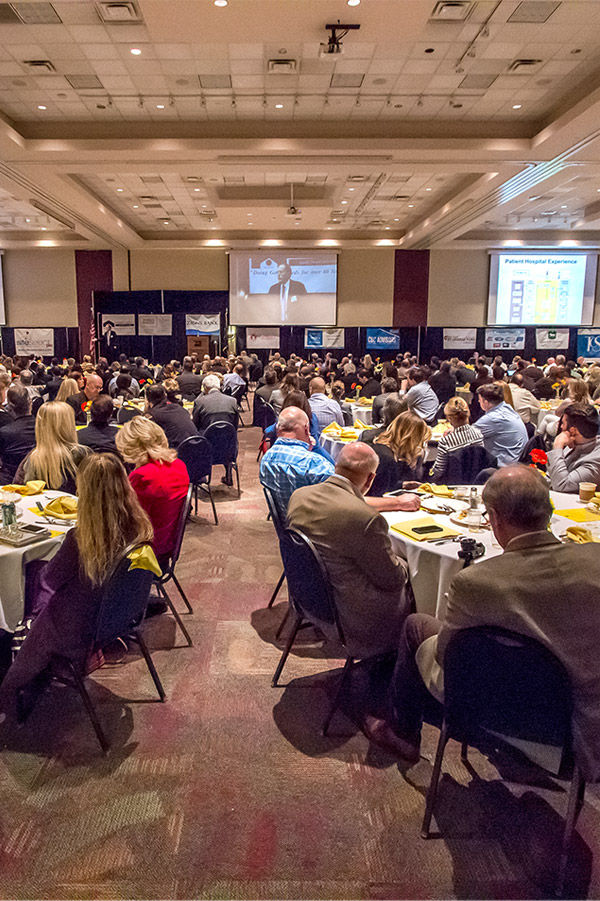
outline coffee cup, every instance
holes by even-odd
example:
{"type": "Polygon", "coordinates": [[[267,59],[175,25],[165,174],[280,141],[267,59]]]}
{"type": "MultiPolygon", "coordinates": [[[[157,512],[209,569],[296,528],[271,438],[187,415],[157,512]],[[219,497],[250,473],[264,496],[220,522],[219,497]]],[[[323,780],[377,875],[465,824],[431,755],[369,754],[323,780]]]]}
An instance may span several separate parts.
{"type": "Polygon", "coordinates": [[[596,490],[596,484],[589,482],[581,482],[579,485],[579,498],[582,502],[587,503],[594,497],[596,490]]]}

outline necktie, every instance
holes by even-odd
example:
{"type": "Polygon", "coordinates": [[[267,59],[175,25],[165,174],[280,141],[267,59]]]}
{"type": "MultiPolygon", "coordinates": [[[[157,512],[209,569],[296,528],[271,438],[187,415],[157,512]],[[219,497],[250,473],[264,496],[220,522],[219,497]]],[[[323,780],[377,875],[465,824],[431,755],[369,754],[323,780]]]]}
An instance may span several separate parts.
{"type": "Polygon", "coordinates": [[[286,319],[287,307],[287,299],[288,285],[285,283],[281,285],[280,294],[281,314],[281,318],[284,323],[286,319]]]}

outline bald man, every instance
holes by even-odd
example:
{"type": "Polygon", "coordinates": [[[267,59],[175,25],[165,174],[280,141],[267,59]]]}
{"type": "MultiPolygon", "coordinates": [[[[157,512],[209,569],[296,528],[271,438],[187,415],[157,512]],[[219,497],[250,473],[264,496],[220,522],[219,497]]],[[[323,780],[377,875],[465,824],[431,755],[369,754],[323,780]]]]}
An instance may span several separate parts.
{"type": "Polygon", "coordinates": [[[310,393],[309,402],[312,412],[316,415],[319,429],[320,432],[334,421],[342,427],[344,426],[344,421],[340,405],[335,400],[328,398],[325,392],[325,381],[319,377],[314,377],[309,384],[309,389],[310,393]]]}
{"type": "Polygon", "coordinates": [[[404,625],[390,692],[388,721],[367,717],[363,728],[370,739],[414,763],[419,759],[423,711],[434,699],[443,700],[445,651],[451,638],[460,630],[480,626],[503,627],[540,641],[561,660],[572,682],[574,707],[573,730],[576,757],[586,779],[597,780],[600,776],[600,658],[597,651],[600,640],[600,605],[597,598],[600,579],[600,555],[594,544],[563,544],[547,529],[552,513],[548,484],[536,470],[515,464],[498,470],[487,482],[482,495],[492,528],[504,553],[463,569],[451,584],[444,621],[420,613],[409,616],[404,625]]]}
{"type": "Polygon", "coordinates": [[[349,653],[358,657],[369,657],[396,651],[402,625],[411,608],[412,599],[406,562],[394,554],[388,532],[387,522],[364,498],[372,484],[379,460],[372,448],[358,441],[346,446],[338,457],[334,474],[321,484],[300,488],[292,495],[288,508],[288,524],[308,536],[319,551],[330,578],[349,653]]]}

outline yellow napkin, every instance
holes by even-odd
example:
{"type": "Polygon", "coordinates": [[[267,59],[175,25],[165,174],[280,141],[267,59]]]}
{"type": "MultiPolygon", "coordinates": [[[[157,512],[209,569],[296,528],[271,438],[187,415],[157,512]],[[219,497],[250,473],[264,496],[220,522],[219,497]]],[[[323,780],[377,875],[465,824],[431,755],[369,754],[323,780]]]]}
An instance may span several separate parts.
{"type": "Polygon", "coordinates": [[[567,527],[566,534],[570,540],[576,543],[582,544],[591,542],[600,543],[600,539],[594,538],[590,530],[582,526],[567,527]]]}
{"type": "Polygon", "coordinates": [[[162,576],[162,571],[159,565],[153,549],[150,545],[145,545],[132,551],[128,556],[131,561],[130,570],[138,568],[144,570],[148,570],[152,572],[158,577],[162,576]]]}
{"type": "Polygon", "coordinates": [[[364,423],[359,419],[354,420],[354,428],[361,431],[366,429],[370,429],[373,427],[369,425],[364,423]]]}
{"type": "Polygon", "coordinates": [[[438,497],[454,498],[454,490],[445,485],[439,485],[428,483],[424,483],[417,489],[419,493],[430,493],[438,497]]]}
{"type": "Polygon", "coordinates": [[[14,484],[2,486],[1,491],[15,493],[24,496],[29,496],[41,493],[45,487],[45,482],[41,480],[32,480],[23,485],[14,484]]]}
{"type": "Polygon", "coordinates": [[[329,425],[322,429],[322,434],[333,436],[337,436],[341,434],[342,430],[338,423],[332,421],[329,425]]]}
{"type": "Polygon", "coordinates": [[[77,519],[77,505],[78,501],[77,497],[67,496],[61,496],[52,500],[45,507],[41,515],[45,515],[60,519],[73,520],[77,519]]]}
{"type": "Polygon", "coordinates": [[[559,510],[555,510],[555,513],[560,516],[571,520],[575,522],[587,522],[600,520],[600,512],[597,514],[591,512],[583,508],[574,508],[576,509],[559,510]]]}
{"type": "Polygon", "coordinates": [[[459,534],[459,533],[438,522],[431,516],[427,516],[391,524],[391,529],[416,541],[423,541],[453,537],[459,534]],[[415,534],[414,529],[423,526],[440,526],[438,531],[421,534],[415,534]]]}
{"type": "Polygon", "coordinates": [[[343,440],[358,440],[358,433],[356,429],[348,427],[341,430],[339,437],[343,440]]]}
{"type": "Polygon", "coordinates": [[[373,398],[368,398],[362,397],[357,401],[358,405],[365,406],[372,406],[373,402],[373,398]]]}

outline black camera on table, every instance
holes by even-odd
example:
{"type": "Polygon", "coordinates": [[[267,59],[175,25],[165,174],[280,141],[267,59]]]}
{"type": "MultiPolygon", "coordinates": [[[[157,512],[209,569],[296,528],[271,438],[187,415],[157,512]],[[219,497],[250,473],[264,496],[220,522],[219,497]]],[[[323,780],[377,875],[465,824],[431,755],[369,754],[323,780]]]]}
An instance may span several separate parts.
{"type": "Polygon", "coordinates": [[[481,543],[472,538],[465,537],[460,540],[461,549],[458,552],[458,557],[464,560],[464,567],[468,566],[476,559],[482,557],[485,553],[485,546],[481,543]]]}

